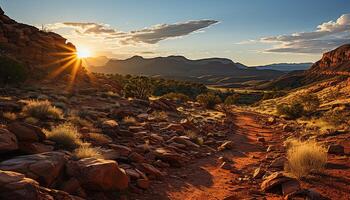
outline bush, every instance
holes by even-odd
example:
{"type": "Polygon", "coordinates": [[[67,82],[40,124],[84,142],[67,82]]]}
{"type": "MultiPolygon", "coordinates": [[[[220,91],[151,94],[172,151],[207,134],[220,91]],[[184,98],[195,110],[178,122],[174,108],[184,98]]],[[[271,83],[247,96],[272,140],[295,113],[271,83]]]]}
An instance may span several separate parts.
{"type": "Polygon", "coordinates": [[[95,148],[91,147],[88,145],[84,145],[80,147],[76,149],[75,148],[74,154],[74,158],[78,159],[87,158],[103,158],[102,153],[101,155],[101,150],[99,148],[95,148]]]}
{"type": "Polygon", "coordinates": [[[280,115],[284,115],[289,118],[291,119],[295,119],[301,117],[303,115],[304,111],[304,110],[303,106],[299,103],[292,103],[291,105],[285,104],[281,104],[277,105],[276,109],[278,114],[280,115]]]}
{"type": "Polygon", "coordinates": [[[288,163],[287,170],[291,172],[295,177],[300,178],[308,176],[310,173],[322,170],[325,165],[327,160],[327,156],[326,149],[321,146],[315,141],[307,141],[305,142],[296,141],[289,143],[290,146],[287,152],[288,163]]]}
{"type": "Polygon", "coordinates": [[[46,100],[45,101],[31,100],[29,101],[28,101],[26,107],[25,105],[22,111],[22,113],[26,116],[33,117],[39,119],[59,119],[63,118],[63,116],[62,111],[54,106],[52,106],[50,102],[46,100]]]}
{"type": "Polygon", "coordinates": [[[197,97],[197,101],[203,105],[207,108],[210,109],[214,108],[216,104],[221,103],[221,100],[219,96],[215,94],[211,93],[205,93],[207,94],[202,94],[198,96],[197,97]]]}
{"type": "Polygon", "coordinates": [[[319,108],[320,104],[320,100],[319,100],[317,95],[313,94],[306,94],[301,96],[295,101],[303,105],[304,110],[306,113],[310,113],[314,112],[319,108]]]}
{"type": "Polygon", "coordinates": [[[129,97],[141,99],[147,99],[151,96],[153,91],[153,87],[151,82],[149,78],[145,77],[136,77],[129,79],[123,88],[124,95],[125,97],[129,97]]]}
{"type": "Polygon", "coordinates": [[[21,83],[25,81],[27,77],[27,71],[25,67],[20,63],[10,58],[2,56],[0,56],[0,84],[14,84],[21,83]]]}
{"type": "Polygon", "coordinates": [[[168,93],[162,96],[162,97],[166,99],[178,101],[182,102],[186,102],[190,100],[190,99],[187,95],[180,93],[170,92],[172,93],[168,93]]]}
{"type": "Polygon", "coordinates": [[[341,110],[335,109],[330,111],[329,111],[323,114],[322,119],[330,124],[335,126],[339,126],[344,123],[346,123],[346,113],[348,112],[342,112],[341,110]]]}
{"type": "Polygon", "coordinates": [[[240,95],[238,94],[235,94],[231,95],[227,97],[226,98],[224,102],[224,104],[228,105],[232,105],[237,104],[240,97],[240,95]]]}
{"type": "Polygon", "coordinates": [[[82,140],[80,139],[80,135],[78,132],[77,128],[71,124],[67,123],[63,124],[62,124],[55,127],[50,131],[45,131],[46,135],[48,139],[54,141],[58,145],[65,149],[74,149],[81,145],[82,144],[82,140]]]}

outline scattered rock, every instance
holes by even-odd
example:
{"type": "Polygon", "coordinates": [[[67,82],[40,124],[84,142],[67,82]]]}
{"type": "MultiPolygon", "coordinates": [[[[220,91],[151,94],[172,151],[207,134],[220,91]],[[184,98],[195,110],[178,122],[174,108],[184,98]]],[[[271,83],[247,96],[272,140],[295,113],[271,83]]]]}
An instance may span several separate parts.
{"type": "Polygon", "coordinates": [[[12,133],[5,129],[0,128],[0,153],[16,150],[18,149],[18,145],[16,136],[12,133]]]}
{"type": "Polygon", "coordinates": [[[343,146],[339,144],[332,144],[328,146],[327,152],[330,154],[335,154],[340,155],[344,154],[344,146],[343,146]]]}
{"type": "Polygon", "coordinates": [[[18,141],[37,142],[42,141],[46,139],[46,136],[39,127],[34,126],[26,123],[18,122],[16,122],[9,124],[8,127],[7,127],[9,131],[15,134],[18,140],[18,141]]]}
{"type": "Polygon", "coordinates": [[[143,189],[148,189],[150,185],[150,181],[147,179],[138,179],[137,182],[137,186],[143,189]]]}
{"type": "Polygon", "coordinates": [[[270,167],[275,168],[283,168],[285,163],[287,160],[285,157],[279,157],[275,159],[275,161],[274,159],[270,165],[270,167]]]}
{"type": "Polygon", "coordinates": [[[253,174],[253,178],[255,179],[259,179],[263,177],[265,175],[266,171],[260,167],[256,169],[255,170],[253,174]]]}
{"type": "Polygon", "coordinates": [[[85,158],[78,161],[70,161],[67,165],[67,173],[72,176],[78,179],[81,185],[85,188],[90,190],[101,191],[105,191],[122,190],[128,188],[129,179],[124,170],[119,168],[117,162],[111,160],[107,160],[91,158],[85,158]]]}
{"type": "Polygon", "coordinates": [[[62,174],[65,164],[69,157],[70,156],[63,152],[45,152],[47,153],[36,154],[30,155],[20,156],[4,161],[0,163],[0,169],[2,170],[13,171],[25,174],[29,178],[36,180],[41,184],[45,186],[50,186],[55,183],[56,179],[62,174]]]}
{"type": "Polygon", "coordinates": [[[261,185],[261,189],[265,192],[279,193],[285,195],[287,195],[298,191],[299,189],[300,191],[300,186],[299,182],[295,179],[287,176],[285,175],[281,172],[275,172],[269,176],[263,181],[261,185]]]}

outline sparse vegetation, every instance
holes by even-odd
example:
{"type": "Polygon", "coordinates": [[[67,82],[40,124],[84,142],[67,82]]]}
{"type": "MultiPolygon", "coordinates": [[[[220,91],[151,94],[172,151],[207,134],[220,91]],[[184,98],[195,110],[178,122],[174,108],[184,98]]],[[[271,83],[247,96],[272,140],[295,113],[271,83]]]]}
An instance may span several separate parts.
{"type": "Polygon", "coordinates": [[[40,121],[36,118],[32,117],[27,117],[26,119],[25,117],[25,122],[31,124],[36,124],[40,121]]]}
{"type": "Polygon", "coordinates": [[[226,98],[224,102],[224,104],[228,105],[232,105],[237,104],[240,97],[240,95],[236,93],[236,94],[231,95],[227,97],[226,98]]]}
{"type": "Polygon", "coordinates": [[[83,145],[78,148],[74,150],[74,154],[73,154],[76,159],[89,158],[103,158],[102,153],[101,155],[101,150],[98,148],[91,147],[88,145],[83,145]]]}
{"type": "Polygon", "coordinates": [[[210,109],[214,108],[216,104],[221,103],[221,98],[217,95],[213,93],[205,93],[207,94],[202,94],[198,96],[197,97],[197,101],[203,105],[207,108],[210,109]]]}
{"type": "Polygon", "coordinates": [[[25,66],[15,60],[12,59],[7,57],[1,56],[0,57],[0,84],[18,84],[24,82],[27,78],[27,71],[25,66]]]}
{"type": "Polygon", "coordinates": [[[346,118],[345,113],[338,109],[334,109],[324,113],[322,117],[323,120],[331,124],[332,125],[336,126],[340,126],[342,124],[346,122],[346,118]]]}
{"type": "Polygon", "coordinates": [[[99,133],[88,133],[88,138],[96,143],[101,145],[110,143],[112,140],[111,138],[106,135],[99,133]]]}
{"type": "Polygon", "coordinates": [[[59,146],[65,149],[74,149],[81,145],[82,144],[82,140],[80,139],[80,135],[76,127],[71,124],[67,123],[65,123],[55,127],[50,131],[45,130],[44,132],[46,133],[48,139],[54,141],[59,146]]]}
{"type": "Polygon", "coordinates": [[[320,105],[320,101],[317,95],[308,93],[300,96],[299,96],[296,102],[301,103],[299,104],[303,105],[304,113],[308,114],[312,114],[314,112],[318,109],[320,105]]]}
{"type": "Polygon", "coordinates": [[[126,83],[123,88],[124,95],[125,97],[129,97],[141,99],[147,99],[151,96],[153,91],[153,87],[151,82],[149,78],[145,77],[135,77],[127,80],[126,83]]]}
{"type": "Polygon", "coordinates": [[[290,172],[298,178],[307,177],[310,173],[322,170],[326,164],[327,158],[327,154],[325,149],[315,141],[307,141],[303,142],[295,140],[290,140],[287,144],[288,150],[287,155],[288,161],[288,165],[286,170],[290,172]]]}
{"type": "Polygon", "coordinates": [[[71,116],[68,118],[67,119],[68,122],[76,126],[83,127],[89,127],[93,125],[88,121],[84,119],[83,119],[78,116],[72,115],[74,116],[71,116]]]}
{"type": "Polygon", "coordinates": [[[281,104],[277,105],[276,110],[277,110],[277,114],[285,116],[290,119],[294,119],[298,118],[302,116],[304,112],[303,106],[299,103],[295,102],[289,105],[287,104],[281,104]]]}
{"type": "Polygon", "coordinates": [[[185,102],[190,100],[190,96],[189,98],[187,95],[180,93],[176,93],[173,92],[166,94],[162,96],[163,98],[167,99],[174,100],[182,102],[185,102]]]}
{"type": "Polygon", "coordinates": [[[31,101],[28,101],[26,107],[25,105],[22,111],[22,112],[25,116],[32,117],[39,119],[59,119],[63,118],[63,116],[62,111],[54,106],[51,105],[51,102],[50,102],[46,100],[42,101],[36,100],[30,100],[31,101]]]}

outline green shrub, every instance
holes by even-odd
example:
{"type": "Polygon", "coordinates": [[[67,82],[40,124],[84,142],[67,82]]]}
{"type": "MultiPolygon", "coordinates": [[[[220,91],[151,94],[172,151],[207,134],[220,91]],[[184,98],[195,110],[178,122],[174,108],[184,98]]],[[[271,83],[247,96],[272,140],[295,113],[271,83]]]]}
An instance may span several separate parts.
{"type": "Polygon", "coordinates": [[[27,101],[27,103],[22,110],[22,112],[25,116],[29,117],[33,117],[39,119],[59,119],[63,118],[63,116],[62,111],[54,106],[51,105],[51,102],[50,102],[46,100],[42,101],[36,100],[29,100],[31,101],[27,101]]]}
{"type": "Polygon", "coordinates": [[[162,96],[162,97],[166,99],[179,101],[184,102],[186,102],[190,100],[190,99],[187,95],[180,93],[176,93],[172,92],[167,94],[166,94],[162,96]]]}
{"type": "Polygon", "coordinates": [[[24,66],[20,63],[10,58],[2,56],[0,56],[0,84],[16,84],[24,82],[27,78],[27,71],[25,66],[24,66]]]}
{"type": "Polygon", "coordinates": [[[136,77],[129,79],[123,88],[124,95],[125,97],[129,97],[141,99],[147,99],[151,96],[153,91],[153,87],[151,82],[149,78],[145,77],[136,77]]]}
{"type": "Polygon", "coordinates": [[[216,104],[221,103],[221,99],[218,95],[211,93],[205,93],[207,94],[202,94],[198,96],[197,97],[197,101],[203,105],[207,108],[210,109],[214,108],[216,104]]]}
{"type": "Polygon", "coordinates": [[[299,142],[301,141],[293,141],[289,143],[289,148],[287,152],[288,164],[286,170],[291,172],[295,177],[299,178],[308,176],[310,173],[322,170],[325,165],[327,160],[327,156],[326,149],[318,144],[317,142],[313,141],[299,142]]]}
{"type": "Polygon", "coordinates": [[[281,104],[277,105],[276,109],[278,114],[281,115],[283,115],[291,119],[295,119],[298,118],[302,116],[304,112],[304,110],[303,106],[299,103],[293,103],[289,105],[287,104],[281,104]]]}
{"type": "Polygon", "coordinates": [[[323,114],[322,119],[330,124],[335,126],[339,126],[344,123],[346,122],[346,114],[340,110],[336,109],[329,111],[323,114]]]}
{"type": "Polygon", "coordinates": [[[80,135],[76,127],[71,124],[67,123],[63,124],[62,124],[55,127],[50,131],[43,131],[45,132],[48,139],[54,141],[59,146],[63,148],[68,150],[77,148],[78,147],[82,144],[82,140],[80,139],[80,135]]]}
{"type": "Polygon", "coordinates": [[[240,95],[238,94],[235,94],[231,95],[227,97],[226,98],[224,102],[224,104],[228,105],[232,105],[237,104],[240,97],[240,95]]]}

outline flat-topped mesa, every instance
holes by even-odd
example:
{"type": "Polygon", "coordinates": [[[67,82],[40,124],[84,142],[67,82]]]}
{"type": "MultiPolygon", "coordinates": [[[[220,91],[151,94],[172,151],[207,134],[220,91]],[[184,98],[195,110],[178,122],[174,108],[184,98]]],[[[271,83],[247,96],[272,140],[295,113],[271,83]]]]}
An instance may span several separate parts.
{"type": "MultiPolygon", "coordinates": [[[[76,54],[75,56],[76,49],[74,45],[70,43],[64,38],[56,33],[40,30],[36,27],[16,22],[4,14],[4,12],[0,7],[0,56],[5,56],[10,57],[26,65],[29,70],[36,72],[32,74],[42,77],[63,66],[72,59],[76,59],[76,54]]],[[[66,68],[67,72],[77,62],[71,62],[66,68]]],[[[78,64],[79,68],[81,65],[79,62],[78,64]]]]}

